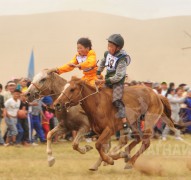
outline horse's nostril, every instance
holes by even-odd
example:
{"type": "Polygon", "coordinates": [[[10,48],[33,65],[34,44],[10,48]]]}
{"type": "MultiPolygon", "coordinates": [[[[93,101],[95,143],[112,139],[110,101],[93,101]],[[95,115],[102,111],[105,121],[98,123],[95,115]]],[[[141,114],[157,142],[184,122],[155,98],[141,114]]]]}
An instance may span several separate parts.
{"type": "Polygon", "coordinates": [[[29,97],[30,95],[30,93],[27,93],[26,96],[29,97]]]}
{"type": "Polygon", "coordinates": [[[61,105],[60,103],[59,103],[58,103],[55,105],[57,108],[62,106],[61,105]]]}

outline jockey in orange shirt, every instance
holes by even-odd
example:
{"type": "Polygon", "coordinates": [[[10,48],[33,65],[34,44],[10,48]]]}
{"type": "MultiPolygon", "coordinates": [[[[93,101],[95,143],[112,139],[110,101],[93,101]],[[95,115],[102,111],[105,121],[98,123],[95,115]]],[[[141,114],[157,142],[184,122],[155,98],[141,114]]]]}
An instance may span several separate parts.
{"type": "Polygon", "coordinates": [[[87,38],[80,38],[77,42],[77,50],[78,52],[70,62],[62,66],[57,68],[53,68],[48,70],[48,73],[53,72],[60,74],[71,71],[75,68],[78,68],[83,71],[84,76],[81,79],[87,81],[90,85],[94,86],[95,85],[95,81],[97,78],[96,74],[97,70],[97,66],[96,55],[94,50],[92,50],[92,45],[91,41],[87,38]]]}

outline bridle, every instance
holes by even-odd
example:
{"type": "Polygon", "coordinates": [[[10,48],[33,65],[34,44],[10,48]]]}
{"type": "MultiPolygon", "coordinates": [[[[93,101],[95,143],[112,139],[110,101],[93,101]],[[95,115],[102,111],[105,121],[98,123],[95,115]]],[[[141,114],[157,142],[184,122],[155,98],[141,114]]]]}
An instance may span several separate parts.
{"type": "Polygon", "coordinates": [[[95,84],[96,91],[84,97],[83,97],[82,93],[83,89],[83,86],[82,86],[78,95],[72,99],[65,94],[63,90],[61,94],[59,97],[61,97],[63,94],[68,100],[69,101],[64,104],[65,108],[67,108],[67,110],[73,105],[75,105],[80,104],[81,106],[82,102],[83,101],[89,97],[98,93],[99,91],[99,89],[97,85],[95,84]],[[81,99],[76,103],[72,102],[79,97],[80,96],[83,98],[81,99]]]}
{"type": "Polygon", "coordinates": [[[31,86],[32,84],[38,91],[39,92],[35,92],[34,96],[35,99],[37,97],[35,95],[38,95],[39,98],[37,99],[40,99],[46,96],[51,96],[61,94],[59,93],[53,93],[46,95],[42,95],[42,93],[48,89],[50,89],[49,86],[48,86],[41,90],[41,88],[35,83],[31,82],[31,86]]]}

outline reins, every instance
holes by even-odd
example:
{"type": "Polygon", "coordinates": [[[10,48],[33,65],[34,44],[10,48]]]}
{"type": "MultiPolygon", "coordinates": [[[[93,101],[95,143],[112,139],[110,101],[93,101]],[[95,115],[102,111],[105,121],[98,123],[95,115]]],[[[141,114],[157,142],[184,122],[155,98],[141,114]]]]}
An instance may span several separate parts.
{"type": "Polygon", "coordinates": [[[77,104],[82,104],[82,100],[83,101],[89,97],[98,93],[99,91],[99,90],[96,84],[95,85],[96,91],[84,97],[82,96],[83,86],[81,89],[79,93],[76,97],[72,99],[67,96],[64,92],[65,91],[62,92],[60,96],[64,95],[68,100],[70,102],[66,103],[65,102],[65,106],[67,104],[69,104],[68,108],[70,108],[72,103],[74,103],[72,101],[76,99],[80,96],[83,98],[79,100],[77,104]]]}
{"type": "MultiPolygon", "coordinates": [[[[93,95],[97,94],[99,91],[99,89],[97,85],[95,84],[96,91],[93,93],[88,95],[80,100],[79,101],[80,105],[82,102],[82,101],[93,95]]],[[[81,92],[80,91],[80,93],[81,93],[81,92]]],[[[81,95],[82,97],[82,94],[81,95]]]]}
{"type": "Polygon", "coordinates": [[[42,95],[42,93],[48,89],[49,89],[49,86],[48,86],[41,90],[40,86],[39,88],[38,85],[35,83],[31,82],[31,84],[39,91],[37,92],[39,97],[38,99],[42,98],[46,96],[52,96],[61,94],[59,93],[53,93],[46,95],[42,95]]]}

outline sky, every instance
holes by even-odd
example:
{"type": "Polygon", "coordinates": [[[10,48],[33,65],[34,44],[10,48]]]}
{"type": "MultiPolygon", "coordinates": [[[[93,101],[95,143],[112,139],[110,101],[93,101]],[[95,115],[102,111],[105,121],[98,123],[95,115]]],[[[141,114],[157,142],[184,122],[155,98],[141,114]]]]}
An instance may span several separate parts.
{"type": "Polygon", "coordinates": [[[0,0],[0,16],[9,15],[20,15],[40,13],[51,12],[78,10],[86,11],[90,11],[104,13],[112,14],[131,18],[140,19],[150,19],[166,17],[173,16],[184,16],[191,15],[191,0],[0,0]]]}

